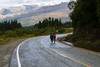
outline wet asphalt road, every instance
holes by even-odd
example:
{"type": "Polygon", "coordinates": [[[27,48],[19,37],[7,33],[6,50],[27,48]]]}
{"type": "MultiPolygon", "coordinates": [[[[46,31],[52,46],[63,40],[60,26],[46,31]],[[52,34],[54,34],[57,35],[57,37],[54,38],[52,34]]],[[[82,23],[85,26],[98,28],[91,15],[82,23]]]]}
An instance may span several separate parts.
{"type": "MultiPolygon", "coordinates": [[[[18,50],[18,46],[14,51],[11,59],[10,66],[11,67],[100,67],[100,53],[97,54],[97,53],[84,50],[77,48],[76,48],[62,44],[63,43],[56,42],[56,44],[51,44],[50,41],[49,36],[40,36],[42,37],[37,37],[31,38],[27,40],[20,44],[19,51],[18,50]]],[[[66,35],[66,34],[62,35],[57,35],[57,37],[63,36],[66,35]]]]}

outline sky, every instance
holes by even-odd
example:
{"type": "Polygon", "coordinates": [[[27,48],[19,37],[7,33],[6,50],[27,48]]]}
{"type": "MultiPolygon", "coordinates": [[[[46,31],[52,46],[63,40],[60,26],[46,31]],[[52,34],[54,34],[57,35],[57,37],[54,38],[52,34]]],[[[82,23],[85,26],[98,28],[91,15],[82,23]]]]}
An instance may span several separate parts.
{"type": "Polygon", "coordinates": [[[42,5],[52,5],[57,4],[63,2],[69,2],[71,0],[0,0],[0,6],[14,6],[27,5],[37,5],[35,4],[42,5]]]}

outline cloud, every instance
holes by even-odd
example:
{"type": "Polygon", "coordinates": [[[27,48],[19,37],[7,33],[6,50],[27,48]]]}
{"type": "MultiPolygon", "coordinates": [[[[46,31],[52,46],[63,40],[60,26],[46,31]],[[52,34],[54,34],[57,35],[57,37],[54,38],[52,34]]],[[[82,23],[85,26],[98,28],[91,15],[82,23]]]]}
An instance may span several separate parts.
{"type": "Polygon", "coordinates": [[[0,6],[11,6],[22,5],[31,4],[29,5],[34,4],[42,4],[46,5],[51,4],[56,4],[62,2],[67,2],[71,0],[0,0],[0,6]]]}

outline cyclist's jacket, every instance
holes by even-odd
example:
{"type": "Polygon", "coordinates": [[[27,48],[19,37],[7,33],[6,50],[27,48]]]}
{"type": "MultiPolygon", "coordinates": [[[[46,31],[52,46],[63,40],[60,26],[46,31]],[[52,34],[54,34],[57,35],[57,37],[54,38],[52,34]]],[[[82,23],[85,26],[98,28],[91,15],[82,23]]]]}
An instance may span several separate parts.
{"type": "Polygon", "coordinates": [[[53,34],[50,34],[50,37],[53,37],[53,34]]]}
{"type": "Polygon", "coordinates": [[[56,37],[55,33],[53,36],[54,37],[56,37]]]}

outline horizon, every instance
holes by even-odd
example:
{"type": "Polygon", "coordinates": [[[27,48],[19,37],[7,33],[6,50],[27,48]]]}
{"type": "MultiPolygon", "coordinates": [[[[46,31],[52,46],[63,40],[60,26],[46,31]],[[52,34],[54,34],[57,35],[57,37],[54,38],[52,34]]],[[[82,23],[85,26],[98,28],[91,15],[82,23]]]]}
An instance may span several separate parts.
{"type": "Polygon", "coordinates": [[[42,6],[53,5],[58,4],[62,2],[69,2],[71,0],[58,0],[60,1],[56,0],[47,0],[49,1],[45,0],[2,0],[4,1],[0,1],[0,7],[13,7],[25,5],[37,5],[42,6]]]}

